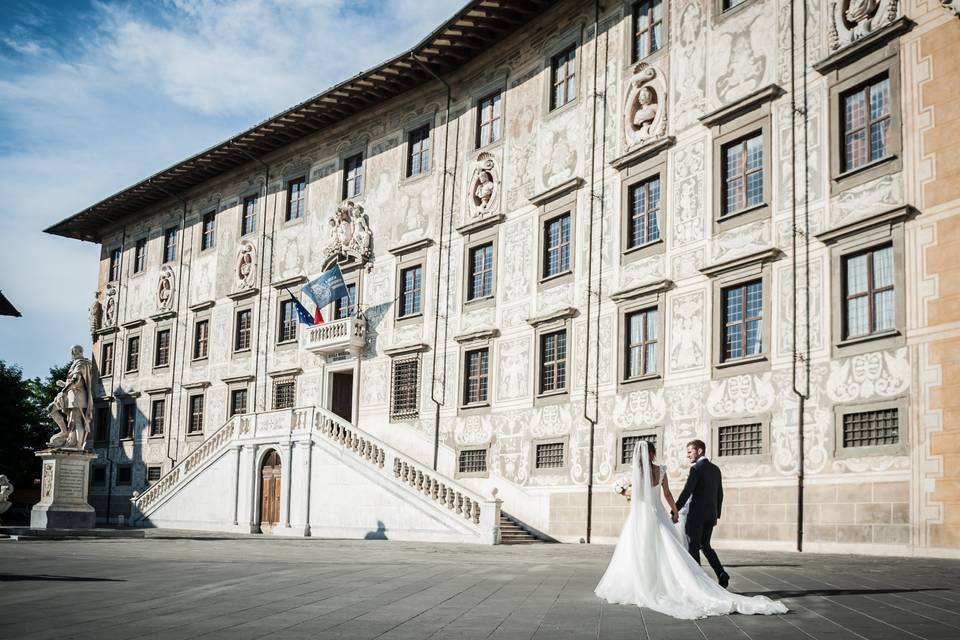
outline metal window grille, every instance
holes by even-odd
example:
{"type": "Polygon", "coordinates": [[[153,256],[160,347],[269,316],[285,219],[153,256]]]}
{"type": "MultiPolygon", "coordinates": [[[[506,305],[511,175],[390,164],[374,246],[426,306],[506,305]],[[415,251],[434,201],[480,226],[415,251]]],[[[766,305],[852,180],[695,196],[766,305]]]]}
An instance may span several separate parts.
{"type": "Polygon", "coordinates": [[[305,197],[306,179],[302,177],[287,182],[287,207],[285,219],[287,221],[295,220],[303,217],[305,210],[305,197]]]}
{"type": "Polygon", "coordinates": [[[111,250],[109,260],[109,281],[115,281],[119,280],[121,259],[121,249],[117,248],[111,250]]]}
{"type": "Polygon", "coordinates": [[[345,159],[344,164],[344,173],[343,198],[353,197],[359,195],[362,190],[363,168],[363,155],[360,153],[345,159]]]}
{"type": "Polygon", "coordinates": [[[151,419],[150,436],[163,436],[165,425],[165,399],[157,399],[152,402],[151,413],[151,419]]]}
{"type": "Polygon", "coordinates": [[[660,181],[659,176],[631,186],[629,190],[630,221],[629,228],[629,248],[639,247],[660,240],[659,222],[660,194],[660,181]]]}
{"type": "Polygon", "coordinates": [[[139,361],[140,339],[138,336],[133,336],[128,339],[127,360],[126,372],[132,372],[137,371],[139,367],[139,361]]]}
{"type": "Polygon", "coordinates": [[[169,364],[170,340],[170,331],[168,330],[157,331],[157,340],[155,356],[155,366],[165,366],[169,364]]]}
{"type": "Polygon", "coordinates": [[[648,309],[630,313],[626,316],[627,336],[625,367],[625,379],[632,379],[651,374],[656,372],[657,360],[658,326],[657,328],[658,314],[657,309],[648,309]]]}
{"type": "Polygon", "coordinates": [[[573,101],[576,96],[576,46],[574,45],[554,56],[551,60],[551,88],[550,110],[559,108],[573,101]]]}
{"type": "Polygon", "coordinates": [[[176,260],[177,246],[177,238],[178,230],[175,226],[167,229],[165,232],[164,243],[164,263],[176,260]]]}
{"type": "Polygon", "coordinates": [[[111,343],[103,343],[101,350],[100,375],[103,376],[107,376],[112,375],[114,356],[114,343],[110,342],[111,343]]]}
{"type": "Polygon", "coordinates": [[[763,436],[761,423],[751,423],[749,424],[722,426],[718,428],[718,457],[733,456],[755,455],[763,453],[763,436]]]}
{"type": "Polygon", "coordinates": [[[209,212],[203,215],[202,222],[201,250],[211,249],[215,243],[215,212],[209,212]]]}
{"type": "Polygon", "coordinates": [[[541,372],[540,381],[541,393],[560,391],[566,389],[567,341],[566,330],[541,335],[541,372]]]}
{"type": "Polygon", "coordinates": [[[545,223],[544,228],[544,270],[543,277],[549,277],[561,274],[570,270],[570,229],[571,217],[568,212],[545,223]]]}
{"type": "Polygon", "coordinates": [[[487,471],[486,456],[486,449],[469,449],[460,451],[458,465],[459,473],[483,473],[487,471]]]}
{"type": "Polygon", "coordinates": [[[893,445],[899,443],[899,411],[895,408],[880,410],[843,414],[843,448],[893,445]]]}
{"type": "Polygon", "coordinates": [[[415,357],[397,359],[393,361],[392,374],[392,398],[390,415],[392,420],[406,420],[418,418],[419,412],[419,375],[420,357],[415,357]]]}
{"type": "Polygon", "coordinates": [[[502,116],[501,93],[498,91],[481,99],[477,107],[477,148],[499,141],[501,136],[502,116]]]}
{"type": "Polygon", "coordinates": [[[723,206],[721,215],[729,215],[762,203],[764,198],[763,187],[763,134],[757,133],[724,146],[722,167],[723,171],[722,187],[723,191],[723,206]]]}
{"type": "Polygon", "coordinates": [[[252,324],[252,311],[248,309],[237,311],[236,320],[235,343],[235,351],[248,350],[251,346],[252,324]]]}
{"type": "Polygon", "coordinates": [[[411,177],[429,171],[430,165],[430,125],[425,125],[411,131],[408,135],[407,177],[411,177]]]}
{"type": "Polygon", "coordinates": [[[662,45],[662,23],[663,17],[661,0],[647,0],[633,4],[634,41],[633,46],[633,62],[636,62],[660,49],[662,45]]]}
{"type": "Polygon", "coordinates": [[[188,428],[188,433],[203,433],[204,411],[204,395],[194,395],[189,398],[189,406],[190,412],[188,428]]]}
{"type": "Polygon", "coordinates": [[[890,102],[891,94],[889,77],[884,76],[873,80],[843,96],[844,171],[851,171],[867,164],[885,158],[888,153],[888,140],[891,123],[890,102]]]}
{"type": "Polygon", "coordinates": [[[117,467],[117,479],[116,484],[119,486],[127,486],[132,484],[132,465],[121,465],[117,467]]]}
{"type": "Polygon", "coordinates": [[[895,300],[894,255],[892,246],[886,246],[843,257],[843,280],[845,303],[843,318],[845,338],[858,337],[895,329],[895,300]]]}
{"type": "Polygon", "coordinates": [[[401,280],[401,289],[400,302],[401,306],[399,316],[403,317],[420,314],[421,310],[422,290],[422,267],[418,265],[401,270],[400,278],[401,280]]]}
{"type": "Polygon", "coordinates": [[[763,296],[762,281],[754,281],[743,285],[727,288],[722,291],[722,297],[724,324],[723,345],[723,360],[732,360],[759,355],[762,350],[762,324],[763,296]]]}
{"type": "Polygon", "coordinates": [[[293,378],[277,378],[273,384],[273,409],[284,409],[294,407],[295,401],[296,383],[293,378]]]}
{"type": "Polygon", "coordinates": [[[241,224],[241,235],[245,235],[256,231],[257,213],[257,195],[252,195],[244,198],[242,207],[241,224]]]}
{"type": "Polygon", "coordinates": [[[296,339],[297,319],[296,309],[293,300],[285,300],[280,302],[279,331],[278,341],[283,342],[296,339]]]}
{"type": "Polygon", "coordinates": [[[247,389],[236,389],[231,392],[230,416],[247,413],[247,409],[248,393],[247,389]]]}
{"type": "Polygon", "coordinates": [[[552,468],[560,468],[564,466],[564,442],[554,442],[552,443],[544,443],[536,445],[535,458],[535,464],[537,469],[552,468]]]}
{"type": "Polygon", "coordinates": [[[621,449],[620,454],[621,464],[626,465],[631,465],[633,461],[634,450],[637,443],[642,440],[649,442],[655,447],[657,446],[657,436],[654,434],[644,434],[640,435],[624,436],[621,440],[621,449]]]}
{"type": "Polygon", "coordinates": [[[486,402],[488,397],[488,375],[489,353],[487,348],[467,352],[465,365],[466,369],[466,391],[465,396],[466,404],[470,404],[486,402]]]}
{"type": "Polygon", "coordinates": [[[162,474],[160,466],[148,466],[147,471],[146,478],[148,485],[159,480],[162,474]]]}
{"type": "Polygon", "coordinates": [[[493,291],[493,243],[486,243],[469,249],[469,260],[470,270],[467,295],[469,300],[491,296],[493,291]]]}
{"type": "Polygon", "coordinates": [[[146,246],[146,239],[141,239],[136,241],[134,252],[134,273],[141,273],[145,268],[146,246]]]}

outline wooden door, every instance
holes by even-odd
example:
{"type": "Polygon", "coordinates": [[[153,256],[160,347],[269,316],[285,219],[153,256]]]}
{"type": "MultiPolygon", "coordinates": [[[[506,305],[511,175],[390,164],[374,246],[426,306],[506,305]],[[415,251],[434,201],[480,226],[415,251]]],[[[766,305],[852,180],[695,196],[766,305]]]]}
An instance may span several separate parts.
{"type": "Polygon", "coordinates": [[[334,373],[332,377],[332,386],[331,411],[348,422],[352,422],[353,390],[353,373],[334,373]]]}
{"type": "Polygon", "coordinates": [[[265,458],[261,467],[261,493],[260,526],[261,532],[267,534],[272,533],[273,529],[280,521],[281,469],[280,457],[276,451],[271,451],[265,458]]]}

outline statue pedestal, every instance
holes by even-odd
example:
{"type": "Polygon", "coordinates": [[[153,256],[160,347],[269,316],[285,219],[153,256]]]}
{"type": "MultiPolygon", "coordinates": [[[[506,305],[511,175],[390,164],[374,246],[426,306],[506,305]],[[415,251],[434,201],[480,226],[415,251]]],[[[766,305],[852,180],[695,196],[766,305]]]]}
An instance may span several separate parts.
{"type": "Polygon", "coordinates": [[[88,504],[89,474],[90,462],[99,456],[83,450],[54,448],[36,452],[36,456],[41,458],[43,462],[41,481],[41,500],[31,511],[31,529],[89,529],[95,527],[95,509],[88,504]]]}

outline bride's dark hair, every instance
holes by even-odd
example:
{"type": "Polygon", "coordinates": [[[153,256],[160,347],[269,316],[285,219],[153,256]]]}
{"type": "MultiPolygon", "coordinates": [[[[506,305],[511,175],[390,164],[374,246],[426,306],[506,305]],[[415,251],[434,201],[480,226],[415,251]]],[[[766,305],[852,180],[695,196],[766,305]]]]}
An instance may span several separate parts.
{"type": "Polygon", "coordinates": [[[649,454],[654,455],[656,454],[656,446],[654,442],[649,440],[647,442],[648,452],[649,454]]]}

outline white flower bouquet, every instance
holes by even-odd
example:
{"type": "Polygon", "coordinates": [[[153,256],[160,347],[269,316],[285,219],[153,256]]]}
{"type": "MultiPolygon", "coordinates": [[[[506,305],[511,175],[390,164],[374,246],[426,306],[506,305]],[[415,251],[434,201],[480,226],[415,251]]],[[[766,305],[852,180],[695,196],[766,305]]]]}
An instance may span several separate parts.
{"type": "MultiPolygon", "coordinates": [[[[620,495],[626,495],[626,492],[632,488],[632,483],[628,479],[624,478],[620,478],[614,483],[613,488],[614,492],[620,495]]],[[[627,496],[627,497],[629,501],[629,496],[627,496]]]]}

